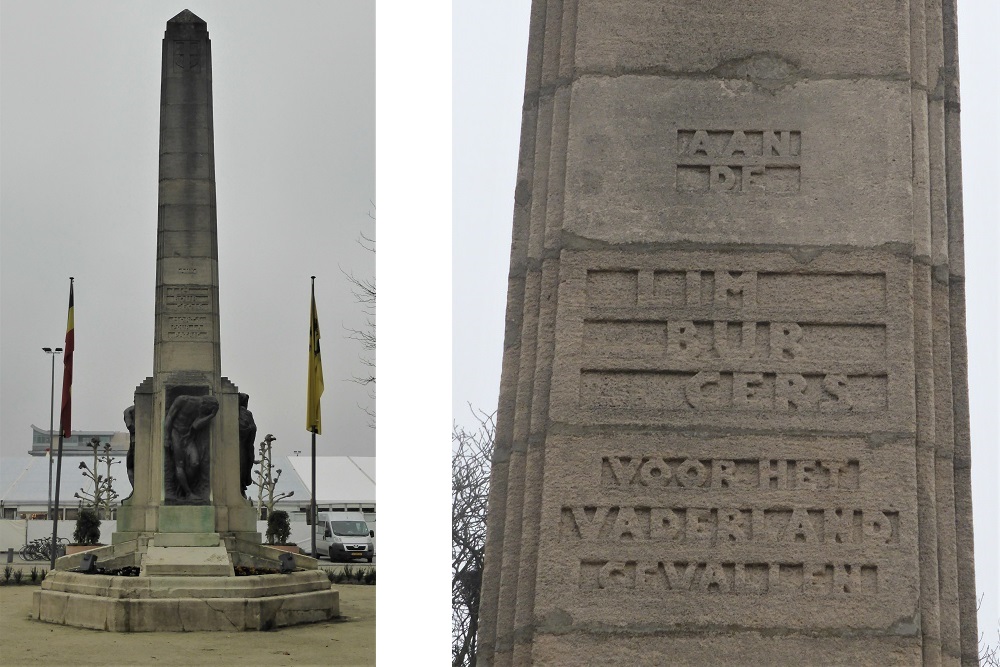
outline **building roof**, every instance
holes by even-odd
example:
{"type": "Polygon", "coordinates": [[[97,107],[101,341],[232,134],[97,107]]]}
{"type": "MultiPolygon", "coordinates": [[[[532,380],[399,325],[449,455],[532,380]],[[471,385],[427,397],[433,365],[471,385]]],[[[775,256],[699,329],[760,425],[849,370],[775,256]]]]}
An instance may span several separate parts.
{"type": "MultiPolygon", "coordinates": [[[[14,457],[4,457],[0,463],[0,500],[6,506],[36,506],[44,509],[48,502],[49,458],[23,455],[14,457]]],[[[82,488],[89,493],[93,487],[89,478],[84,477],[79,465],[82,461],[92,466],[92,459],[77,456],[63,458],[59,492],[61,507],[76,507],[79,501],[72,496],[82,488]]],[[[113,463],[111,469],[112,487],[119,495],[119,500],[131,495],[132,490],[127,478],[124,456],[112,456],[113,463]]],[[[56,465],[52,464],[53,499],[55,495],[56,465]]],[[[106,467],[102,462],[99,466],[99,472],[105,475],[106,467]]]]}

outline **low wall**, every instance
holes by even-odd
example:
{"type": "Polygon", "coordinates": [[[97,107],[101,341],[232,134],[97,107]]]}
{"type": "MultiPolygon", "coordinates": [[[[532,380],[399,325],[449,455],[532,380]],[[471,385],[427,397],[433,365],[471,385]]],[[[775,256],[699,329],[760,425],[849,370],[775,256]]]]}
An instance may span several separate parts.
{"type": "MultiPolygon", "coordinates": [[[[50,537],[52,532],[52,521],[38,520],[5,519],[0,521],[0,552],[5,553],[8,548],[14,548],[16,553],[28,541],[44,537],[50,537]]],[[[303,522],[297,521],[292,521],[292,528],[289,541],[297,544],[306,543],[311,539],[310,526],[303,522]]],[[[76,524],[75,520],[61,520],[58,525],[58,536],[72,541],[72,537],[76,524]]],[[[115,531],[117,525],[115,520],[103,520],[101,527],[101,541],[110,545],[111,536],[115,531]]],[[[263,541],[267,528],[267,521],[258,521],[256,530],[260,533],[263,541]]]]}

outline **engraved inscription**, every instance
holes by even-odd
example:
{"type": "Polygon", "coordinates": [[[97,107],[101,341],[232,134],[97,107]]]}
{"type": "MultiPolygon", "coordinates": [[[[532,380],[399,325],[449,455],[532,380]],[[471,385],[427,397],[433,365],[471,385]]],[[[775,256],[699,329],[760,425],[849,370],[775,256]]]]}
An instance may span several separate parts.
{"type": "Polygon", "coordinates": [[[164,294],[164,304],[167,309],[174,311],[197,312],[211,312],[211,291],[209,287],[189,286],[166,286],[164,294]]]}
{"type": "Polygon", "coordinates": [[[886,274],[789,273],[719,270],[602,269],[587,271],[586,295],[588,308],[583,320],[580,401],[584,408],[610,410],[763,410],[788,413],[839,413],[886,412],[889,387],[887,364],[889,337],[886,322],[886,274]]]}
{"type": "Polygon", "coordinates": [[[742,543],[853,545],[899,545],[899,512],[888,509],[865,509],[854,507],[799,505],[783,505],[769,506],[696,507],[672,506],[564,506],[561,512],[560,539],[565,540],[599,542],[606,544],[653,542],[683,543],[711,547],[742,543]]]}
{"type": "Polygon", "coordinates": [[[785,413],[806,412],[833,414],[851,412],[877,412],[886,410],[888,405],[888,377],[884,374],[790,373],[773,372],[706,371],[688,372],[584,369],[581,373],[580,400],[584,407],[593,409],[699,411],[720,410],[751,411],[762,410],[785,413]]]}
{"type": "Polygon", "coordinates": [[[211,340],[211,317],[203,315],[192,315],[190,316],[171,316],[166,318],[165,337],[174,340],[203,341],[211,340]]]}
{"type": "Polygon", "coordinates": [[[801,131],[785,130],[697,130],[677,130],[676,190],[683,192],[757,193],[784,194],[798,192],[801,187],[801,162],[802,140],[801,131]]]}
{"type": "Polygon", "coordinates": [[[600,312],[631,308],[678,308],[687,307],[730,308],[750,314],[760,308],[783,308],[819,313],[835,309],[838,316],[851,315],[857,317],[878,318],[885,310],[886,278],[883,273],[817,273],[807,274],[747,271],[705,270],[651,270],[620,269],[616,270],[591,270],[587,272],[587,306],[600,312]]]}
{"type": "Polygon", "coordinates": [[[615,456],[602,456],[601,465],[600,488],[633,487],[637,489],[681,489],[778,490],[857,490],[860,485],[860,466],[858,460],[823,460],[751,459],[711,459],[665,456],[615,456]]]}
{"type": "Polygon", "coordinates": [[[612,592],[631,590],[649,594],[667,592],[750,594],[794,593],[825,596],[870,595],[879,592],[878,566],[869,563],[819,562],[759,562],[753,563],[714,561],[681,561],[664,559],[655,561],[625,560],[580,560],[579,589],[585,591],[607,590],[612,592]]]}

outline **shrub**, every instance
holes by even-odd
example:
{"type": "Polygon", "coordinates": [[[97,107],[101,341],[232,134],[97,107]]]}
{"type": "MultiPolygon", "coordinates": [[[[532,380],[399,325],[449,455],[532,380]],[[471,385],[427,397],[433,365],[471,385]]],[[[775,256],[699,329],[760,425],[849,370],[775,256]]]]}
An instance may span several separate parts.
{"type": "Polygon", "coordinates": [[[20,584],[23,576],[23,572],[19,569],[18,569],[13,572],[14,583],[16,584],[20,584]]]}
{"type": "Polygon", "coordinates": [[[33,566],[30,572],[30,577],[32,583],[37,582],[38,578],[38,568],[33,566]]]}
{"type": "Polygon", "coordinates": [[[13,566],[9,564],[4,566],[3,575],[4,579],[4,583],[9,582],[14,570],[13,566]]]}
{"type": "Polygon", "coordinates": [[[76,526],[73,537],[76,544],[87,545],[95,545],[99,543],[100,537],[100,520],[95,510],[91,508],[86,508],[81,510],[77,519],[76,526]]]}
{"type": "Polygon", "coordinates": [[[277,510],[268,514],[267,524],[266,539],[269,544],[286,544],[291,530],[290,522],[288,512],[281,510],[277,510]]]}

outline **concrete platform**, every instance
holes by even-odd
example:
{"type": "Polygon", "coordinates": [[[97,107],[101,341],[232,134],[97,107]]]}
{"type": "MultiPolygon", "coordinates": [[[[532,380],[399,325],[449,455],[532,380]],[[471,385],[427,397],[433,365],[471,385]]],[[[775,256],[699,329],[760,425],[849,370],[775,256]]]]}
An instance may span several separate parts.
{"type": "Polygon", "coordinates": [[[234,576],[234,568],[226,548],[217,542],[216,546],[185,546],[161,547],[150,545],[141,559],[141,576],[173,575],[192,576],[234,576]]]}
{"type": "Polygon", "coordinates": [[[314,570],[286,574],[237,577],[229,576],[159,576],[121,577],[60,571],[50,573],[34,595],[33,604],[36,617],[44,622],[118,632],[154,632],[267,630],[272,628],[328,620],[339,616],[339,594],[331,588],[328,578],[321,572],[314,570]]]}

